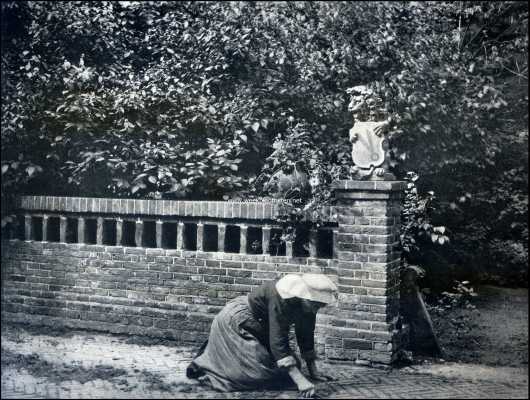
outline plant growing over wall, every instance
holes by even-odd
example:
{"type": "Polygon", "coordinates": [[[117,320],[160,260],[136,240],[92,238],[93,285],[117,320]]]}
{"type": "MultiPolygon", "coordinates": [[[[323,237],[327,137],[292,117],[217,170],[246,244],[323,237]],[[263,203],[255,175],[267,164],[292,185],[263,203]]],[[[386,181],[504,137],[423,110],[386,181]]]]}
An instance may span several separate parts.
{"type": "Polygon", "coordinates": [[[281,239],[285,241],[293,241],[296,235],[313,227],[318,228],[328,221],[332,223],[333,219],[323,213],[323,207],[330,204],[332,197],[330,185],[334,180],[345,178],[352,165],[348,163],[344,153],[339,160],[333,159],[335,154],[327,151],[325,147],[317,144],[312,140],[306,124],[299,123],[295,125],[291,122],[284,135],[278,134],[272,146],[274,150],[267,158],[260,174],[252,183],[250,190],[246,195],[255,198],[263,198],[268,196],[285,200],[277,221],[283,229],[284,233],[281,239]]]}
{"type": "Polygon", "coordinates": [[[450,240],[445,226],[433,226],[431,216],[436,207],[436,197],[433,191],[429,191],[425,196],[419,196],[417,187],[415,183],[419,177],[416,173],[409,171],[405,178],[407,185],[404,196],[402,214],[401,212],[402,221],[400,238],[405,257],[408,261],[415,262],[423,258],[417,254],[425,247],[425,242],[435,243],[441,245],[448,244],[450,240]]]}

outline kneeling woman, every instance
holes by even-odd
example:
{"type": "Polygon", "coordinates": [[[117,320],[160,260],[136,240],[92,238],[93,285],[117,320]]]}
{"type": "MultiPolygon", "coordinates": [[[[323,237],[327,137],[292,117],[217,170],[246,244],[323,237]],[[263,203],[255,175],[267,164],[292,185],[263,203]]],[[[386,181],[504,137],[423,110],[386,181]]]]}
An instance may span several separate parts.
{"type": "Polygon", "coordinates": [[[319,373],[315,364],[314,337],[316,314],[320,308],[337,300],[338,291],[336,285],[326,276],[318,274],[289,274],[277,281],[268,281],[246,296],[240,296],[228,302],[214,320],[211,327],[209,338],[187,369],[187,378],[198,378],[219,391],[231,391],[260,389],[275,386],[289,375],[303,396],[314,396],[314,385],[300,371],[300,363],[291,350],[289,343],[289,329],[294,324],[296,337],[300,352],[307,365],[310,377],[315,380],[329,379],[319,373]]]}

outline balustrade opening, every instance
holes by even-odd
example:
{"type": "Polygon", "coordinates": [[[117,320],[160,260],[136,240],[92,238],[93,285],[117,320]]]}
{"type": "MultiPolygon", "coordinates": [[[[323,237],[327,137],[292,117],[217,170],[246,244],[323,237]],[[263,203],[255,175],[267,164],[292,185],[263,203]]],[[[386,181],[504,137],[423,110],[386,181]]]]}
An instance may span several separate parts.
{"type": "Polygon", "coordinates": [[[43,217],[34,216],[32,217],[31,218],[31,240],[42,241],[43,239],[43,217]]]}
{"type": "Polygon", "coordinates": [[[1,234],[2,238],[6,238],[9,239],[14,237],[14,224],[8,222],[7,224],[1,227],[1,234]]]}
{"type": "Polygon", "coordinates": [[[95,219],[86,219],[85,222],[85,242],[88,244],[96,244],[97,242],[97,220],[95,219]]]}
{"type": "Polygon", "coordinates": [[[20,240],[24,240],[25,234],[24,216],[23,215],[19,215],[16,220],[15,233],[15,238],[19,239],[20,240]]]}
{"type": "Polygon", "coordinates": [[[60,224],[59,217],[48,217],[47,219],[46,238],[48,242],[59,242],[60,240],[60,224]]]}
{"type": "Polygon", "coordinates": [[[156,247],[156,222],[154,221],[144,221],[143,223],[142,246],[143,247],[153,248],[156,247]]]}
{"type": "Polygon", "coordinates": [[[25,236],[24,227],[24,217],[21,215],[17,215],[12,222],[8,222],[5,226],[1,228],[1,234],[3,239],[15,239],[24,240],[24,234],[25,236]]]}
{"type": "Polygon", "coordinates": [[[240,253],[240,239],[241,230],[239,226],[231,225],[226,225],[225,242],[225,252],[230,253],[240,253]]]}
{"type": "Polygon", "coordinates": [[[185,251],[186,250],[190,250],[195,251],[197,250],[197,224],[193,223],[185,223],[184,226],[183,238],[184,242],[183,242],[185,251]]]}
{"type": "Polygon", "coordinates": [[[333,229],[319,229],[317,232],[317,257],[322,258],[333,258],[333,229]]]}
{"type": "Polygon", "coordinates": [[[136,225],[135,221],[128,220],[124,220],[123,222],[122,229],[122,244],[123,246],[134,247],[136,246],[135,239],[136,225]]]}
{"type": "Polygon", "coordinates": [[[293,245],[293,255],[296,257],[309,257],[309,230],[307,226],[303,226],[296,229],[295,235],[295,239],[293,245]]]}
{"type": "Polygon", "coordinates": [[[178,227],[177,223],[165,222],[162,225],[162,247],[168,249],[176,249],[177,239],[177,231],[178,227]]]}
{"type": "Polygon", "coordinates": [[[203,230],[203,251],[212,252],[218,251],[218,230],[217,225],[204,224],[203,230]]]}
{"type": "Polygon", "coordinates": [[[262,243],[262,229],[258,227],[248,227],[247,234],[247,253],[252,254],[263,254],[262,243]]]}
{"type": "Polygon", "coordinates": [[[78,241],[78,222],[77,218],[67,218],[66,233],[66,242],[69,243],[77,243],[78,241]]]}
{"type": "Polygon", "coordinates": [[[105,219],[103,222],[103,239],[102,237],[103,244],[114,246],[116,245],[116,221],[114,220],[109,220],[105,219]]]}
{"type": "Polygon", "coordinates": [[[270,238],[269,250],[269,254],[273,256],[286,256],[286,246],[285,241],[282,240],[283,231],[280,229],[271,229],[270,238]]]}

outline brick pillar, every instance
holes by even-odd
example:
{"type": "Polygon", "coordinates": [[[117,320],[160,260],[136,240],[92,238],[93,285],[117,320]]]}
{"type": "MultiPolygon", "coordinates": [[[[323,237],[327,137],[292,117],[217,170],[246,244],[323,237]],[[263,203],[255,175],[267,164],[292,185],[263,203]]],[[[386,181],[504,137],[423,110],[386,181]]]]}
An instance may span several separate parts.
{"type": "Polygon", "coordinates": [[[158,219],[156,222],[156,247],[158,248],[162,248],[162,232],[163,224],[162,220],[158,219]]]}
{"type": "Polygon", "coordinates": [[[271,231],[271,227],[269,226],[264,226],[262,229],[262,248],[263,254],[269,254],[270,236],[271,231]]]}
{"type": "Polygon", "coordinates": [[[293,257],[293,249],[294,241],[292,240],[287,240],[285,241],[286,249],[286,256],[289,257],[293,257]]]}
{"type": "Polygon", "coordinates": [[[97,220],[96,242],[98,245],[102,245],[103,243],[103,230],[104,220],[102,217],[98,217],[97,220]]]}
{"type": "Polygon", "coordinates": [[[48,230],[48,219],[49,219],[48,215],[43,215],[42,224],[42,240],[43,242],[47,242],[48,240],[47,236],[48,230]]]}
{"type": "Polygon", "coordinates": [[[25,240],[28,241],[32,240],[33,233],[32,230],[32,219],[31,215],[27,214],[24,216],[25,230],[25,240]]]}
{"type": "Polygon", "coordinates": [[[204,225],[202,222],[198,222],[200,223],[197,223],[196,239],[196,243],[197,251],[203,251],[204,235],[204,225]]]}
{"type": "Polygon", "coordinates": [[[78,243],[85,243],[85,220],[83,217],[79,217],[78,220],[78,243]]]}
{"type": "Polygon", "coordinates": [[[247,238],[248,226],[244,225],[241,225],[240,228],[240,253],[243,254],[247,254],[247,238]]]}
{"type": "Polygon", "coordinates": [[[122,246],[123,230],[123,219],[119,218],[117,218],[116,221],[116,246],[122,246]]]}
{"type": "Polygon", "coordinates": [[[317,258],[317,241],[318,237],[316,229],[310,229],[309,234],[309,256],[313,258],[317,258]]]}
{"type": "Polygon", "coordinates": [[[337,229],[333,229],[333,239],[332,258],[334,259],[338,259],[338,250],[337,246],[338,240],[338,236],[339,230],[337,229]]]}
{"type": "Polygon", "coordinates": [[[225,250],[225,242],[226,228],[226,224],[218,224],[218,252],[224,252],[225,250]]]}
{"type": "Polygon", "coordinates": [[[60,242],[62,243],[66,243],[67,223],[67,217],[61,216],[60,217],[59,222],[60,220],[59,230],[60,242]]]}
{"type": "Polygon", "coordinates": [[[399,314],[399,278],[400,252],[399,241],[401,197],[406,183],[398,181],[337,181],[334,185],[336,204],[335,210],[338,217],[338,229],[334,237],[334,243],[338,268],[339,306],[339,314],[346,322],[346,326],[356,326],[336,333],[342,341],[341,356],[345,358],[367,360],[373,362],[389,364],[397,351],[397,346],[401,332],[396,327],[399,314]],[[358,314],[363,313],[362,319],[358,314]]]}
{"type": "Polygon", "coordinates": [[[179,250],[183,250],[183,241],[184,227],[184,223],[182,222],[178,222],[177,227],[177,240],[176,249],[179,250]]]}
{"type": "Polygon", "coordinates": [[[143,229],[143,221],[139,219],[136,221],[135,228],[135,243],[136,247],[142,247],[143,229]]]}

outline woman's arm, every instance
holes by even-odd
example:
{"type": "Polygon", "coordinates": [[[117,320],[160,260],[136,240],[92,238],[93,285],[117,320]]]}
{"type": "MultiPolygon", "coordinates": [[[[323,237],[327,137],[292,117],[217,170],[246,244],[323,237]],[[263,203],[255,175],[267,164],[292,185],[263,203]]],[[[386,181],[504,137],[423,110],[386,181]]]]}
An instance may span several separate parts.
{"type": "Polygon", "coordinates": [[[315,327],[316,315],[312,313],[304,313],[295,320],[295,332],[297,341],[301,356],[309,366],[310,361],[315,359],[316,355],[314,349],[314,335],[315,327]]]}
{"type": "Polygon", "coordinates": [[[285,368],[291,378],[300,392],[302,397],[313,397],[315,392],[315,387],[301,372],[293,355],[289,345],[289,331],[290,323],[285,313],[284,305],[276,298],[269,301],[268,309],[269,335],[269,340],[271,352],[279,368],[285,368]]]}

